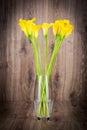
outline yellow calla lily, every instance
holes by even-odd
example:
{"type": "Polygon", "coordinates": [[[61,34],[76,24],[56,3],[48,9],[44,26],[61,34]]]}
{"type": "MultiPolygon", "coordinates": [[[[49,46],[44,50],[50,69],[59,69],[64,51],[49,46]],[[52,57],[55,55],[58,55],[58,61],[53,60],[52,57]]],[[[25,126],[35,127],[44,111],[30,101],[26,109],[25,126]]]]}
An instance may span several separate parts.
{"type": "Polygon", "coordinates": [[[54,35],[60,34],[62,37],[66,37],[66,36],[70,35],[73,29],[73,26],[71,25],[69,20],[56,20],[54,24],[53,25],[53,31],[54,35]]]}
{"type": "Polygon", "coordinates": [[[55,36],[58,32],[59,28],[59,26],[58,21],[55,21],[54,25],[53,23],[53,32],[55,36]]]}
{"type": "Polygon", "coordinates": [[[63,20],[62,26],[60,30],[60,35],[64,36],[65,37],[69,36],[71,33],[74,27],[72,26],[68,20],[67,21],[63,20]]]}
{"type": "Polygon", "coordinates": [[[39,25],[33,24],[32,29],[32,34],[36,39],[38,37],[38,33],[41,27],[41,25],[39,25]]]}
{"type": "Polygon", "coordinates": [[[34,23],[32,22],[34,22],[36,18],[34,18],[30,20],[26,20],[20,19],[19,21],[19,25],[24,33],[25,33],[25,34],[28,38],[28,35],[31,35],[32,31],[32,26],[34,23]]]}
{"type": "Polygon", "coordinates": [[[49,34],[48,33],[48,29],[54,24],[52,23],[43,23],[41,27],[42,27],[43,33],[45,35],[49,34]]]}
{"type": "Polygon", "coordinates": [[[71,25],[66,25],[68,26],[64,26],[61,30],[60,33],[61,35],[66,37],[70,35],[74,27],[71,25]]]}

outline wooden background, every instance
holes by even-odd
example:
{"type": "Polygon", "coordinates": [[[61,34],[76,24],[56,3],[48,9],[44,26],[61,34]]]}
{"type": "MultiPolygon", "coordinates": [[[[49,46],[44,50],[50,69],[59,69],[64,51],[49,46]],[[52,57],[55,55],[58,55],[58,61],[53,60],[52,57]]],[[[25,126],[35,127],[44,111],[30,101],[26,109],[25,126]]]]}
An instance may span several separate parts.
{"type": "MultiPolygon", "coordinates": [[[[86,0],[0,0],[0,101],[14,101],[33,100],[34,96],[34,89],[36,77],[35,73],[35,69],[33,57],[33,50],[31,45],[28,40],[23,33],[18,25],[18,20],[21,18],[27,19],[31,19],[32,17],[36,17],[37,19],[36,23],[51,22],[55,21],[57,19],[69,19],[74,26],[74,30],[71,36],[66,39],[65,39],[57,56],[54,67],[52,73],[52,78],[53,96],[54,100],[68,100],[75,104],[83,103],[83,100],[85,100],[87,95],[86,96],[87,82],[87,4],[86,0]]],[[[50,46],[49,44],[50,52],[49,52],[51,55],[51,52],[53,44],[53,38],[49,33],[50,39],[50,46]]],[[[43,43],[44,42],[42,37],[41,39],[43,43]]]]}
{"type": "MultiPolygon", "coordinates": [[[[0,130],[59,130],[86,130],[87,128],[87,69],[87,0],[0,0],[0,130]],[[52,73],[51,78],[51,85],[53,89],[53,96],[54,102],[53,109],[51,117],[49,121],[45,121],[43,120],[39,121],[36,119],[34,107],[33,103],[34,97],[34,89],[36,81],[35,67],[34,62],[32,45],[31,45],[18,25],[18,20],[21,18],[26,19],[30,19],[33,17],[37,17],[36,23],[40,24],[44,22],[53,22],[57,19],[69,19],[74,26],[74,30],[72,35],[65,39],[57,56],[52,73]]],[[[50,39],[49,40],[49,55],[50,57],[53,47],[53,43],[54,43],[52,34],[50,31],[49,35],[50,39]]],[[[44,40],[41,34],[40,39],[44,46],[44,40]]],[[[43,45],[42,48],[43,50],[43,45]]]]}

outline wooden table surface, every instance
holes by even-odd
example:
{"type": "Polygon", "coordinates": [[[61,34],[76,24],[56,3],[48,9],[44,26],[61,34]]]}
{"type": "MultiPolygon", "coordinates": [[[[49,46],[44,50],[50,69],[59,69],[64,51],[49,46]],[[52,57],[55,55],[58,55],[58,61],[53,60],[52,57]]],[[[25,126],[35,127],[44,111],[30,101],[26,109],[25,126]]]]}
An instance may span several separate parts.
{"type": "Polygon", "coordinates": [[[68,102],[54,102],[52,115],[49,121],[45,120],[37,120],[35,116],[34,107],[33,102],[31,101],[26,102],[22,101],[17,101],[15,102],[3,102],[5,103],[0,102],[0,130],[86,130],[87,128],[86,123],[87,125],[87,119],[86,117],[87,111],[86,111],[87,109],[82,109],[77,106],[73,106],[68,102]]]}

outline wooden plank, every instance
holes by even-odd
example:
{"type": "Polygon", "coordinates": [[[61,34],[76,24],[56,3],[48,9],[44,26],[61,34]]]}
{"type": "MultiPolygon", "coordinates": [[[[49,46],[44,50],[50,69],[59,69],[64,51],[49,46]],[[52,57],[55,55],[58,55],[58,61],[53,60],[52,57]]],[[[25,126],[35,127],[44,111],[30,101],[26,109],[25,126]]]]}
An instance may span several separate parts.
{"type": "MultiPolygon", "coordinates": [[[[74,31],[71,36],[66,39],[63,43],[60,50],[55,62],[55,64],[52,73],[52,82],[51,86],[53,87],[53,98],[56,100],[71,100],[71,101],[76,99],[79,104],[80,97],[81,97],[83,101],[86,95],[85,89],[86,91],[87,75],[86,70],[87,66],[86,53],[87,51],[86,42],[87,26],[86,28],[87,19],[86,17],[87,13],[86,0],[84,0],[84,2],[81,0],[77,2],[74,0],[73,1],[69,0],[42,0],[44,1],[36,0],[21,0],[21,3],[17,0],[1,0],[0,3],[0,58],[0,100],[6,101],[29,100],[29,99],[33,100],[34,98],[34,90],[36,77],[35,70],[35,66],[34,62],[32,45],[29,42],[27,38],[26,38],[18,25],[18,20],[21,18],[27,19],[31,19],[33,17],[37,17],[37,22],[35,23],[40,24],[44,22],[53,22],[57,19],[70,19],[71,23],[73,24],[75,28],[74,31]]],[[[54,41],[52,33],[52,30],[50,30],[49,37],[49,44],[50,42],[49,49],[50,49],[49,56],[49,60],[50,58],[54,41]]],[[[43,43],[42,48],[43,50],[44,44],[44,39],[42,35],[43,34],[40,34],[40,38],[42,43],[43,43]]]]}
{"type": "Polygon", "coordinates": [[[85,114],[87,111],[87,110],[84,109],[79,107],[80,106],[73,107],[70,102],[54,102],[53,111],[50,120],[48,121],[44,119],[42,120],[37,120],[36,116],[34,114],[33,102],[23,102],[25,101],[20,102],[16,101],[17,102],[3,102],[5,103],[0,102],[0,130],[25,130],[38,130],[42,129],[47,130],[51,129],[54,130],[73,130],[82,130],[87,128],[87,116],[86,118],[85,114]]]}

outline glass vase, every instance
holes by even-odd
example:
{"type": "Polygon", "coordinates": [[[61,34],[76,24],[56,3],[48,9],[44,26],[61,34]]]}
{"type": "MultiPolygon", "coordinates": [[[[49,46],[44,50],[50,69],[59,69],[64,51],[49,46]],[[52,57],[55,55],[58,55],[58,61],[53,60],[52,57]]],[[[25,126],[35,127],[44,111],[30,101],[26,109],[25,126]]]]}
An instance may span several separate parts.
{"type": "Polygon", "coordinates": [[[48,77],[49,76],[46,76],[42,77],[44,76],[39,76],[36,81],[35,85],[34,96],[34,106],[37,119],[39,119],[39,120],[43,118],[47,118],[45,119],[49,120],[52,112],[53,103],[52,96],[52,85],[50,85],[49,81],[50,83],[50,81],[48,77]]]}

